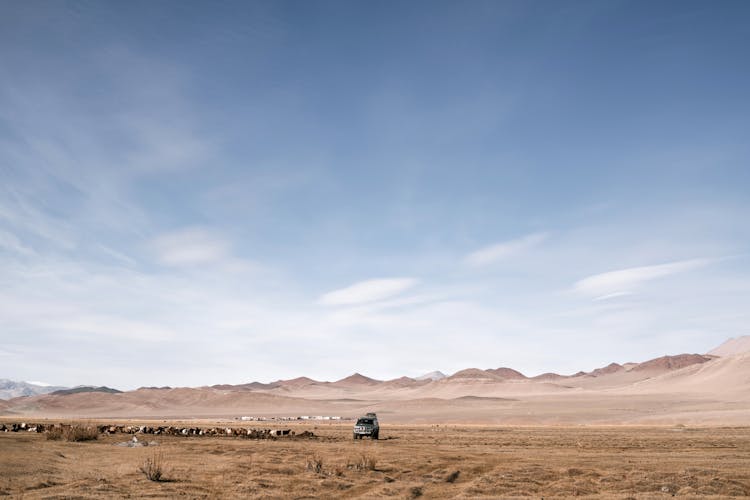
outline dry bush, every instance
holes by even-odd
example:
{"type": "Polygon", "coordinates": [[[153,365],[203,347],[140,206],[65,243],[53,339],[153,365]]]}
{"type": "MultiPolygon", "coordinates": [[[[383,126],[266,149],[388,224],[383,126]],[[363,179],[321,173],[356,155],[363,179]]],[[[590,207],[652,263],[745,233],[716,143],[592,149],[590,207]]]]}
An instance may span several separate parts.
{"type": "Polygon", "coordinates": [[[155,453],[151,456],[146,458],[143,464],[139,469],[149,480],[158,482],[165,480],[164,476],[165,475],[163,454],[159,453],[155,453]]]}
{"type": "Polygon", "coordinates": [[[98,440],[98,429],[92,426],[72,425],[67,427],[62,428],[62,436],[66,441],[73,442],[79,442],[93,440],[98,440]]]}
{"type": "Polygon", "coordinates": [[[454,483],[460,475],[460,471],[456,470],[448,475],[445,480],[446,482],[450,483],[454,483]]]}
{"type": "Polygon", "coordinates": [[[52,427],[47,431],[46,435],[46,439],[49,440],[57,441],[62,439],[63,437],[63,429],[60,427],[54,426],[56,427],[52,427]]]}
{"type": "Polygon", "coordinates": [[[422,487],[418,486],[417,486],[410,488],[410,492],[411,498],[417,498],[422,496],[423,495],[423,491],[422,487]]]}
{"type": "Polygon", "coordinates": [[[377,458],[371,455],[365,454],[367,453],[363,453],[353,461],[348,461],[347,468],[359,470],[375,470],[377,463],[377,458]]]}
{"type": "Polygon", "coordinates": [[[324,463],[323,459],[320,455],[316,454],[307,459],[306,468],[307,470],[312,471],[316,473],[323,473],[324,463]]]}

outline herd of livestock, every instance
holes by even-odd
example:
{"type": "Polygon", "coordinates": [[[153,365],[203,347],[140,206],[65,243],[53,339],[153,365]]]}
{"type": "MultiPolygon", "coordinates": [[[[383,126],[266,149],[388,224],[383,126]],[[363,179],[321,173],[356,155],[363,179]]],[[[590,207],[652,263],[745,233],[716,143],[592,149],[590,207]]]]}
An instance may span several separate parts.
{"type": "MultiPolygon", "coordinates": [[[[260,429],[237,427],[194,427],[114,425],[99,425],[90,427],[95,427],[99,434],[139,434],[181,436],[204,436],[227,437],[239,437],[253,439],[274,439],[280,437],[313,438],[314,434],[308,430],[298,433],[290,429],[260,429]]],[[[42,433],[64,429],[72,424],[16,423],[0,423],[0,432],[31,432],[42,433]]]]}

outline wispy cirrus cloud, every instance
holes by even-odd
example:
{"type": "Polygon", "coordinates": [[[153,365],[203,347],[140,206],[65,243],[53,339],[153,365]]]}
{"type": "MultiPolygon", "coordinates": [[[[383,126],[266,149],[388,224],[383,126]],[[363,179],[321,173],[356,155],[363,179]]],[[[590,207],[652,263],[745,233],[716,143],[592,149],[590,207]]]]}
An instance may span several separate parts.
{"type": "Polygon", "coordinates": [[[574,291],[587,295],[595,296],[595,300],[605,300],[632,294],[633,290],[646,282],[672,275],[690,271],[702,267],[711,263],[713,259],[697,258],[655,265],[626,268],[593,275],[580,280],[574,284],[574,291]]]}
{"type": "Polygon", "coordinates": [[[533,233],[523,237],[487,246],[468,254],[464,259],[464,263],[474,267],[479,267],[488,265],[515,255],[520,254],[534,247],[544,241],[548,237],[548,233],[533,233]]]}
{"type": "Polygon", "coordinates": [[[210,263],[222,260],[229,256],[229,243],[221,237],[206,229],[198,227],[192,227],[164,234],[151,241],[151,246],[158,260],[162,263],[169,266],[187,266],[210,263]]]}
{"type": "Polygon", "coordinates": [[[633,294],[633,292],[627,291],[618,291],[620,292],[615,292],[599,296],[592,299],[595,301],[604,301],[618,298],[628,296],[633,294]]]}
{"type": "Polygon", "coordinates": [[[399,294],[415,286],[418,281],[413,278],[387,278],[383,279],[375,279],[358,282],[350,286],[323,294],[318,301],[320,304],[329,306],[338,305],[352,305],[369,303],[385,299],[399,294]]]}
{"type": "Polygon", "coordinates": [[[35,254],[33,250],[22,243],[18,237],[14,234],[0,229],[0,250],[7,250],[26,256],[35,254]]]}
{"type": "Polygon", "coordinates": [[[24,193],[14,188],[12,178],[3,180],[6,184],[0,186],[0,221],[4,221],[8,227],[13,228],[14,233],[8,240],[18,238],[15,234],[26,233],[42,239],[54,246],[69,249],[75,246],[70,224],[58,217],[45,213],[44,209],[39,207],[40,203],[36,200],[40,195],[34,190],[30,193],[24,193]]]}

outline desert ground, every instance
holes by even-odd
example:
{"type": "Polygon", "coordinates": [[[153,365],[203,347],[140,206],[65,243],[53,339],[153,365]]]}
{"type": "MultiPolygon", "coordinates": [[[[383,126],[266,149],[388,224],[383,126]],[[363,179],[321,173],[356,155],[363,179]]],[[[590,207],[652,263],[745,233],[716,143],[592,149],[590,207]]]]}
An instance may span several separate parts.
{"type": "Polygon", "coordinates": [[[750,352],[740,351],[666,356],[639,363],[611,364],[595,370],[571,375],[544,374],[530,378],[509,368],[463,370],[437,379],[402,378],[383,382],[356,374],[334,382],[320,382],[304,377],[274,382],[192,388],[143,388],[124,392],[87,389],[0,400],[0,424],[24,422],[167,426],[291,429],[296,435],[263,439],[232,436],[187,436],[138,434],[140,447],[123,446],[133,435],[97,433],[95,441],[50,440],[45,432],[0,432],[0,495],[28,498],[116,498],[120,497],[253,498],[489,498],[542,497],[651,498],[672,496],[729,498],[750,496],[750,352]],[[380,440],[352,440],[352,418],[367,412],[377,412],[381,423],[380,440]],[[143,471],[148,460],[159,462],[160,480],[150,480],[143,471]],[[300,436],[306,430],[315,436],[300,436]]]}
{"type": "Polygon", "coordinates": [[[306,424],[290,424],[298,433],[307,429],[316,435],[312,438],[255,440],[232,437],[197,437],[151,436],[152,446],[135,448],[116,446],[132,437],[123,434],[101,435],[96,440],[83,442],[50,441],[42,434],[23,432],[0,433],[0,494],[18,498],[147,498],[175,497],[196,498],[419,498],[594,497],[598,498],[739,497],[750,496],[750,427],[633,426],[556,426],[382,425],[380,441],[352,440],[350,423],[306,424]],[[141,469],[147,459],[160,459],[163,475],[160,481],[149,480],[141,469]]]}

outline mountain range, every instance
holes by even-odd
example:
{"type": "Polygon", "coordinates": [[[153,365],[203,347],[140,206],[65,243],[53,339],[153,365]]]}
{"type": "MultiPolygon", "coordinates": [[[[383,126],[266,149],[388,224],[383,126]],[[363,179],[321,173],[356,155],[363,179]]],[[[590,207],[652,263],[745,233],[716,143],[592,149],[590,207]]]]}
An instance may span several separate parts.
{"type": "Polygon", "coordinates": [[[194,388],[147,387],[121,393],[112,389],[92,387],[19,397],[0,402],[0,415],[52,417],[171,418],[237,418],[245,415],[264,417],[319,415],[353,416],[375,410],[388,422],[579,423],[632,423],[681,422],[734,424],[750,422],[750,336],[730,340],[706,354],[684,354],[660,357],[638,363],[611,363],[595,370],[568,375],[550,373],[529,377],[514,369],[503,367],[488,369],[468,368],[449,375],[435,372],[416,378],[404,377],[382,381],[357,373],[333,382],[318,381],[305,377],[267,383],[255,382],[194,388]]]}
{"type": "Polygon", "coordinates": [[[65,389],[64,387],[60,387],[37,384],[30,382],[18,381],[14,381],[7,379],[0,379],[0,399],[9,399],[19,397],[33,396],[37,395],[46,394],[60,390],[65,389]]]}

